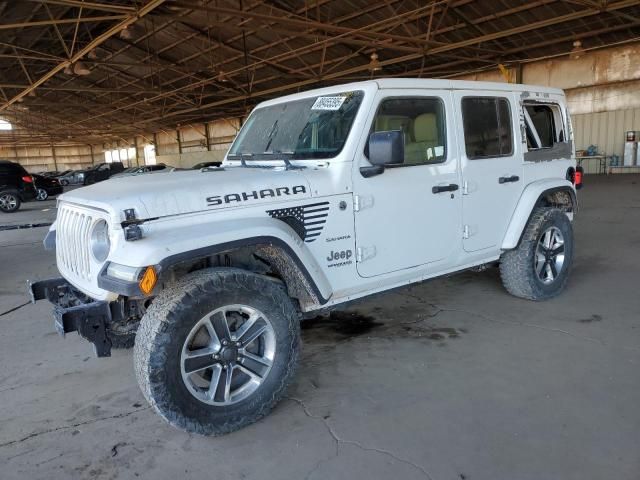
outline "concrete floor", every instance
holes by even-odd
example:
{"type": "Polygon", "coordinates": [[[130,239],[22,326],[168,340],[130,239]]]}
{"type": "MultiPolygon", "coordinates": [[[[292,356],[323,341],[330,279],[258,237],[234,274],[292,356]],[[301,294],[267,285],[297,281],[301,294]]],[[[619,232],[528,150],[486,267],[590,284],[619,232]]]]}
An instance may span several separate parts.
{"type": "MultiPolygon", "coordinates": [[[[374,321],[357,316],[308,323],[304,331],[305,350],[299,374],[288,396],[269,417],[244,430],[218,439],[192,436],[167,426],[147,406],[135,382],[130,351],[116,352],[111,359],[94,359],[90,345],[72,333],[64,340],[55,335],[46,302],[28,305],[0,317],[0,475],[2,479],[114,478],[317,479],[532,479],[640,479],[640,176],[587,177],[587,187],[580,193],[581,209],[576,221],[576,259],[567,292],[550,302],[535,303],[512,298],[502,289],[496,269],[480,273],[466,273],[418,285],[365,301],[352,309],[374,321]]],[[[0,313],[25,302],[24,280],[55,276],[54,256],[40,247],[46,227],[0,232],[0,313]]],[[[28,204],[19,214],[0,216],[1,224],[49,221],[55,216],[54,202],[28,204]]]]}

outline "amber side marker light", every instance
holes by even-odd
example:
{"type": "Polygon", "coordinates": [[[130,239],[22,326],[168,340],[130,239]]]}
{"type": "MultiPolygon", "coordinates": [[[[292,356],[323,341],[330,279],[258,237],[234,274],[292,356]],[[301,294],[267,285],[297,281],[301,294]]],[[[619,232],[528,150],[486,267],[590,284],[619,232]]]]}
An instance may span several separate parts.
{"type": "Polygon", "coordinates": [[[139,282],[139,286],[141,291],[147,296],[152,291],[156,284],[157,280],[157,274],[152,265],[146,268],[139,282]]]}

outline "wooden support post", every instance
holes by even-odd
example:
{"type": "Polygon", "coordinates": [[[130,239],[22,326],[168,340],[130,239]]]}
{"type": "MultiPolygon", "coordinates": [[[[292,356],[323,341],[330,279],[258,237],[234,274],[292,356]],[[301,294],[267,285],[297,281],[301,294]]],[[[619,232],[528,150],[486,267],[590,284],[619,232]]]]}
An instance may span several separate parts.
{"type": "Polygon", "coordinates": [[[92,165],[96,163],[95,162],[94,149],[92,144],[89,144],[91,155],[91,159],[92,165]]]}
{"type": "Polygon", "coordinates": [[[519,63],[514,66],[515,74],[515,83],[518,84],[522,84],[523,82],[523,63],[519,63]]]}
{"type": "Polygon", "coordinates": [[[156,133],[153,133],[153,139],[155,150],[155,154],[156,156],[160,155],[159,145],[156,133]]]}
{"type": "Polygon", "coordinates": [[[208,151],[211,151],[211,143],[210,134],[209,123],[207,122],[205,122],[204,126],[205,126],[206,146],[208,151]]]}
{"type": "Polygon", "coordinates": [[[181,139],[180,130],[178,129],[176,129],[177,138],[178,148],[179,154],[182,154],[183,152],[181,139]]]}
{"type": "Polygon", "coordinates": [[[54,163],[54,170],[58,172],[57,159],[55,151],[55,147],[52,143],[51,148],[52,152],[52,156],[54,163]]]}
{"type": "Polygon", "coordinates": [[[140,165],[139,158],[138,147],[138,143],[137,136],[134,136],[134,141],[135,155],[136,165],[138,166],[140,165]]]}

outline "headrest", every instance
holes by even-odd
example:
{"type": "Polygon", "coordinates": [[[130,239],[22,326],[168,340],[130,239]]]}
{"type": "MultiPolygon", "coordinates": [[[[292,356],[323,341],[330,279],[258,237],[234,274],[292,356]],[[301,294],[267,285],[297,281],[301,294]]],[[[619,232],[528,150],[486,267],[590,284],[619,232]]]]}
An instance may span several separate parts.
{"type": "Polygon", "coordinates": [[[414,137],[416,142],[433,142],[438,140],[437,117],[435,113],[425,113],[418,116],[414,119],[414,137]]]}

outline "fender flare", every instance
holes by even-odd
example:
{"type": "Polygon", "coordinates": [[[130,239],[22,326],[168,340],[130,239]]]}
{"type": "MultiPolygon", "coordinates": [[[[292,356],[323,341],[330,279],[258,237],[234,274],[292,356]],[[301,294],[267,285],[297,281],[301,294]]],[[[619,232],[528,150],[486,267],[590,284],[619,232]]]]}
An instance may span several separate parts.
{"type": "Polygon", "coordinates": [[[527,186],[523,192],[514,211],[501,245],[501,250],[508,250],[516,248],[520,242],[523,233],[535,208],[546,195],[557,192],[566,192],[570,194],[572,203],[572,208],[574,212],[577,210],[577,201],[575,189],[572,183],[568,181],[559,181],[556,179],[548,179],[534,182],[527,186]]]}
{"type": "MultiPolygon", "coordinates": [[[[321,305],[327,302],[333,294],[332,288],[325,274],[306,244],[291,227],[282,221],[270,218],[248,217],[224,221],[209,220],[200,215],[200,221],[193,221],[199,217],[195,216],[174,221],[154,221],[143,224],[144,236],[141,240],[132,242],[124,240],[124,236],[118,234],[109,262],[135,267],[155,266],[161,279],[167,271],[178,264],[247,247],[260,248],[272,257],[279,251],[284,254],[277,258],[280,267],[286,267],[289,263],[295,268],[287,269],[287,273],[302,281],[308,292],[321,305]]],[[[98,287],[127,296],[141,296],[138,285],[106,276],[107,263],[98,276],[98,287]]]]}
{"type": "Polygon", "coordinates": [[[158,265],[159,272],[165,271],[174,265],[190,260],[218,254],[231,251],[245,247],[274,247],[284,252],[294,263],[297,268],[304,277],[307,285],[311,288],[312,292],[321,305],[327,303],[331,297],[331,293],[327,281],[324,291],[320,289],[323,283],[318,283],[305,264],[291,246],[280,238],[269,236],[259,236],[255,237],[245,238],[179,253],[165,258],[158,265]]]}

